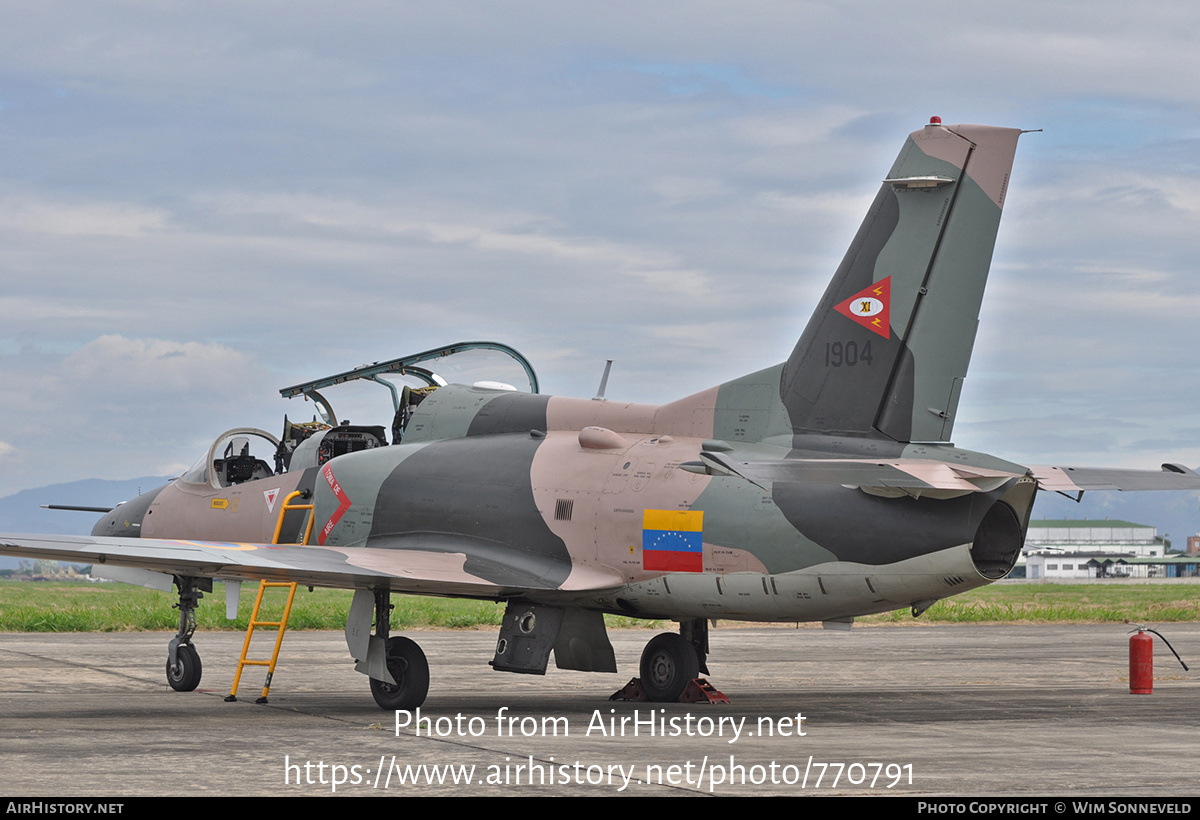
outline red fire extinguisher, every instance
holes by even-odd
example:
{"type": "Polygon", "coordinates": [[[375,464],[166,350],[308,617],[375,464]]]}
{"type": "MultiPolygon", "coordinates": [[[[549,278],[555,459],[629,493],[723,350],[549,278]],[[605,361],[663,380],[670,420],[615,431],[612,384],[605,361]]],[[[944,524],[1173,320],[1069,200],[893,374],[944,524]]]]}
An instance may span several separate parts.
{"type": "Polygon", "coordinates": [[[1184,670],[1189,669],[1163,635],[1155,630],[1139,626],[1130,638],[1129,655],[1130,694],[1153,694],[1153,639],[1145,632],[1150,632],[1160,637],[1180,662],[1184,670]]]}
{"type": "Polygon", "coordinates": [[[1153,688],[1153,638],[1146,634],[1143,629],[1139,628],[1136,633],[1131,636],[1129,648],[1129,662],[1130,694],[1152,694],[1153,688]]]}

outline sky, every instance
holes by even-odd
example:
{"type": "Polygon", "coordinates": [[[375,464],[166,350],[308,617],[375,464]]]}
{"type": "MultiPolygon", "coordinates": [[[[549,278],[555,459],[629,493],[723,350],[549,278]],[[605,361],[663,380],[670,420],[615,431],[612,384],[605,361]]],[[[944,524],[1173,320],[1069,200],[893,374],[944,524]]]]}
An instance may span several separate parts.
{"type": "MultiPolygon", "coordinates": [[[[524,352],[550,395],[594,396],[606,359],[614,360],[607,397],[658,404],[785,360],[907,134],[930,118],[1041,130],[1021,137],[954,443],[1025,463],[1157,468],[1165,460],[1200,465],[1197,342],[1200,186],[1200,14],[1192,3],[716,2],[256,2],[45,2],[8,5],[0,35],[0,386],[9,423],[0,430],[0,496],[55,482],[181,473],[223,429],[248,425],[280,433],[283,413],[306,419],[312,406],[278,397],[280,387],[458,340],[496,339],[524,352]]],[[[354,423],[390,423],[386,390],[348,397],[354,423]]]]}

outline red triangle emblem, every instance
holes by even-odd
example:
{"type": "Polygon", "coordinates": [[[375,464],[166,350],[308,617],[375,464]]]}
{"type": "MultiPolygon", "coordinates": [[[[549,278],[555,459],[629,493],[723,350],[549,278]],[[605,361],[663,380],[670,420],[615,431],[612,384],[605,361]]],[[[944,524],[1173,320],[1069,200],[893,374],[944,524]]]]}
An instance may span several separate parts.
{"type": "Polygon", "coordinates": [[[890,275],[882,280],[864,289],[836,306],[835,310],[858,324],[886,338],[890,338],[890,275]]]}

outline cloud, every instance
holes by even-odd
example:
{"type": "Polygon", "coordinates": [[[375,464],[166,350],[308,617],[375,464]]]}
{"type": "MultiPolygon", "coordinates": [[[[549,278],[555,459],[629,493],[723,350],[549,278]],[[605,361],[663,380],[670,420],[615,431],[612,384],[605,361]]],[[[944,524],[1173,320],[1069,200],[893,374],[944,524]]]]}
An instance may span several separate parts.
{"type": "Polygon", "coordinates": [[[113,334],[97,338],[66,355],[27,349],[15,355],[0,356],[0,377],[6,385],[7,404],[12,417],[21,419],[21,438],[14,444],[0,445],[0,457],[8,462],[4,488],[39,485],[80,476],[118,478],[160,473],[165,456],[174,464],[189,463],[216,434],[229,427],[266,423],[265,414],[271,406],[271,386],[277,381],[251,356],[219,344],[131,338],[113,334]]]}
{"type": "Polygon", "coordinates": [[[33,202],[10,195],[0,200],[0,230],[16,230],[70,237],[84,236],[139,237],[162,230],[167,226],[168,216],[163,210],[144,208],[125,202],[100,202],[78,203],[47,201],[33,202]]]}
{"type": "Polygon", "coordinates": [[[248,384],[265,375],[249,355],[219,344],[195,342],[179,342],[157,339],[133,339],[114,334],[102,336],[67,356],[62,362],[59,378],[93,395],[106,394],[110,401],[133,406],[146,392],[165,393],[192,398],[198,395],[209,395],[216,402],[243,393],[248,384]]]}
{"type": "Polygon", "coordinates": [[[549,393],[592,396],[605,358],[615,359],[609,398],[664,402],[784,359],[794,344],[906,134],[930,117],[1046,128],[1021,140],[956,431],[964,447],[1071,457],[1073,461],[1138,460],[1138,443],[1184,441],[1194,427],[1195,226],[1199,207],[1191,5],[1169,1],[1150,9],[1102,1],[1081,18],[1076,7],[1039,3],[898,6],[760,1],[747,7],[689,3],[473,6],[470,20],[438,4],[349,4],[332,16],[318,6],[297,5],[285,18],[252,4],[97,8],[48,2],[14,8],[0,36],[4,152],[0,152],[1,374],[10,411],[30,427],[3,457],[11,490],[40,479],[157,472],[164,463],[187,463],[225,427],[274,424],[292,406],[274,398],[279,386],[464,338],[497,338],[528,354],[549,393]]]}

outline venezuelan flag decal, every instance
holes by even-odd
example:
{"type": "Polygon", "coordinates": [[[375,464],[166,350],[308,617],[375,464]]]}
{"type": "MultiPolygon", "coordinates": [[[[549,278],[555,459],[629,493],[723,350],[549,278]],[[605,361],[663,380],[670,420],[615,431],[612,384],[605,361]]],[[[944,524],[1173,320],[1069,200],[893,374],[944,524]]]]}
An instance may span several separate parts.
{"type": "Polygon", "coordinates": [[[655,571],[698,572],[703,571],[702,531],[703,511],[694,511],[645,510],[643,522],[643,569],[655,571]]]}

